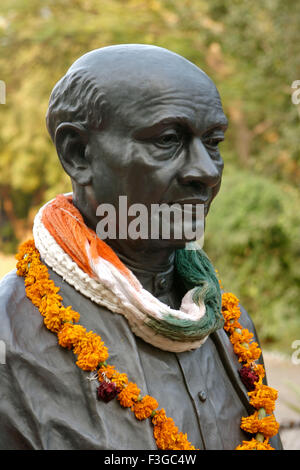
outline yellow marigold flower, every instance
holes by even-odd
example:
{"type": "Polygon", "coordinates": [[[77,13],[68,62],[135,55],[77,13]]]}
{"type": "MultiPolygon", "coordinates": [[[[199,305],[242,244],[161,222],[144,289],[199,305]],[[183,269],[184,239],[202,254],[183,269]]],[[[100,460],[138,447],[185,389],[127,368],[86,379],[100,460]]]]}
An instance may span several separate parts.
{"type": "Polygon", "coordinates": [[[127,386],[119,393],[118,397],[117,397],[120,402],[120,405],[124,407],[132,407],[132,406],[139,396],[140,392],[140,390],[136,384],[132,382],[129,382],[127,386]]]}
{"type": "Polygon", "coordinates": [[[144,396],[141,400],[133,404],[132,409],[137,419],[141,420],[149,418],[154,410],[158,407],[158,402],[152,397],[148,395],[144,396]]]}
{"type": "Polygon", "coordinates": [[[267,414],[271,414],[275,408],[275,402],[277,398],[278,394],[277,390],[263,384],[258,384],[254,391],[248,393],[250,399],[250,403],[255,409],[264,408],[267,414]]]}
{"type": "Polygon", "coordinates": [[[258,441],[254,438],[253,437],[251,441],[243,441],[241,445],[237,446],[236,450],[273,450],[275,449],[271,447],[268,442],[268,439],[263,442],[260,442],[258,441]]]}

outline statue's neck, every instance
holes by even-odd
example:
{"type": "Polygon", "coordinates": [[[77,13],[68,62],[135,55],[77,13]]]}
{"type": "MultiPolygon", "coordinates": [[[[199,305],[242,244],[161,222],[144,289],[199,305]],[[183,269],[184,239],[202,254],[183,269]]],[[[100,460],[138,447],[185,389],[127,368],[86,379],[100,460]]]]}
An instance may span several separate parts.
{"type": "Polygon", "coordinates": [[[141,267],[141,263],[133,262],[122,255],[118,254],[118,255],[121,260],[133,273],[138,279],[144,288],[162,302],[177,310],[180,308],[182,298],[184,295],[183,286],[178,281],[174,264],[174,255],[172,262],[169,263],[168,267],[156,264],[155,266],[151,265],[154,270],[152,271],[146,266],[141,267]]]}

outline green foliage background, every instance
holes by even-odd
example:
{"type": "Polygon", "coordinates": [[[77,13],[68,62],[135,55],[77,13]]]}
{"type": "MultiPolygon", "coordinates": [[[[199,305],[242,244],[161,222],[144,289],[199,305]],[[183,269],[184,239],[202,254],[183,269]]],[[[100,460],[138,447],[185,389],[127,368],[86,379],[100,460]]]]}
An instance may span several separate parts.
{"type": "Polygon", "coordinates": [[[44,202],[59,192],[70,190],[70,184],[59,164],[45,127],[45,116],[49,95],[54,85],[76,58],[91,49],[118,43],[150,43],[169,48],[196,63],[210,75],[219,89],[230,124],[226,140],[221,148],[225,162],[224,182],[219,196],[213,204],[207,223],[205,248],[218,269],[225,289],[235,292],[254,319],[263,344],[289,352],[292,341],[300,337],[299,300],[300,296],[299,187],[300,178],[299,125],[299,107],[291,102],[291,84],[300,77],[300,52],[299,29],[300,3],[289,0],[244,1],[194,0],[2,0],[0,7],[0,79],[6,83],[6,105],[0,105],[0,250],[7,253],[15,250],[18,242],[25,237],[30,229],[35,211],[44,202]]]}

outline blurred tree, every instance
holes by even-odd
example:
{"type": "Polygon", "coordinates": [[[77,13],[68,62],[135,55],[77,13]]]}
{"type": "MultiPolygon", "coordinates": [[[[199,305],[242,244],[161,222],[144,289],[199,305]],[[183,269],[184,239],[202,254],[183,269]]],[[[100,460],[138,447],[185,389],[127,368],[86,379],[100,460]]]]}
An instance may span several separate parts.
{"type": "Polygon", "coordinates": [[[264,344],[271,343],[279,344],[282,349],[289,352],[291,345],[291,338],[300,338],[299,304],[300,282],[300,239],[299,235],[300,219],[300,212],[294,209],[300,206],[300,196],[297,190],[284,183],[274,183],[268,177],[255,175],[247,170],[240,171],[230,166],[225,171],[226,175],[219,195],[214,202],[207,220],[205,247],[219,272],[224,289],[233,291],[240,299],[253,318],[264,344]]]}

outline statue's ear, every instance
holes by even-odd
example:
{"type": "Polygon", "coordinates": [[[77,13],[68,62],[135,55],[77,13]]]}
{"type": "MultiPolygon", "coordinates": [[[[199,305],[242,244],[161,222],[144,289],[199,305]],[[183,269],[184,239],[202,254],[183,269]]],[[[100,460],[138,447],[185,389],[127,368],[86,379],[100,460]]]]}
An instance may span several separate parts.
{"type": "Polygon", "coordinates": [[[91,183],[92,177],[92,173],[89,161],[86,158],[87,132],[81,125],[72,123],[64,122],[57,127],[54,141],[59,158],[64,169],[69,176],[80,185],[85,186],[91,183]]]}

